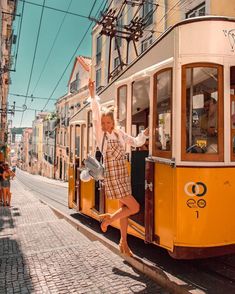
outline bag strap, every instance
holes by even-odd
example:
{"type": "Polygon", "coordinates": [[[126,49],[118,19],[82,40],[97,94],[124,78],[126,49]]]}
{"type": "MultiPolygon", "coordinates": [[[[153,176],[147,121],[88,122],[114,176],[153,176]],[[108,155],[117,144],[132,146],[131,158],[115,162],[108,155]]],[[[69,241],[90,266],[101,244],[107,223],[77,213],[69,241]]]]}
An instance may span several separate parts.
{"type": "Polygon", "coordinates": [[[101,155],[100,159],[100,163],[103,163],[103,151],[105,139],[107,139],[106,133],[105,131],[103,137],[102,141],[101,150],[100,151],[101,155]]]}

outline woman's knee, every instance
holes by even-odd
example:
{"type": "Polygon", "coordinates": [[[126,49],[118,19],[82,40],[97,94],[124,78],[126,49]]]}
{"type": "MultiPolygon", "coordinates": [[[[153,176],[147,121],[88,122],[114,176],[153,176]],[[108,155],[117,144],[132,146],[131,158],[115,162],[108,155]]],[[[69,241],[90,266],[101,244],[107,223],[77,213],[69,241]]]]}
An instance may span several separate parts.
{"type": "Polygon", "coordinates": [[[140,206],[138,202],[136,200],[135,203],[132,207],[131,210],[132,210],[132,214],[135,214],[139,212],[140,208],[140,206]]]}

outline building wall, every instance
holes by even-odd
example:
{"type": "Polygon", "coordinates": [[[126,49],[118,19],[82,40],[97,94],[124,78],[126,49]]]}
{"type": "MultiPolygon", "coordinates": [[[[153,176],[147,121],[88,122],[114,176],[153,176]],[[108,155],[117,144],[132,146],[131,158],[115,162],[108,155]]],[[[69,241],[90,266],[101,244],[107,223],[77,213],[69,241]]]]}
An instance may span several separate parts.
{"type": "Polygon", "coordinates": [[[70,140],[76,140],[72,137],[70,138],[70,133],[69,122],[84,105],[84,101],[88,98],[88,88],[87,86],[90,75],[90,58],[79,56],[75,60],[74,65],[68,84],[68,93],[64,96],[60,98],[56,104],[56,111],[61,122],[57,125],[56,134],[56,168],[55,175],[56,179],[68,181],[69,154],[70,140]],[[79,84],[76,90],[71,91],[71,84],[75,81],[77,74],[79,77],[79,84]]]}
{"type": "Polygon", "coordinates": [[[2,109],[0,123],[1,123],[0,132],[0,147],[1,147],[7,144],[7,98],[9,89],[10,79],[9,70],[11,67],[12,60],[11,55],[11,48],[13,36],[12,24],[14,17],[13,15],[15,11],[16,7],[16,1],[1,0],[0,13],[1,31],[0,38],[1,44],[0,63],[1,73],[0,96],[0,108],[2,109]],[[10,14],[3,13],[5,12],[10,14]]]}

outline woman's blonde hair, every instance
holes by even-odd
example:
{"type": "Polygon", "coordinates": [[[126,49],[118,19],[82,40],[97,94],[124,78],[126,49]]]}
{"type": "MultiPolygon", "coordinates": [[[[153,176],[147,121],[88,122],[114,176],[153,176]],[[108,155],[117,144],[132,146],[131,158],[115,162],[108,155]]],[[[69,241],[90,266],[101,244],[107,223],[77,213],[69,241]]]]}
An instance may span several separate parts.
{"type": "Polygon", "coordinates": [[[101,114],[101,118],[105,116],[109,116],[112,120],[114,124],[115,127],[114,109],[113,107],[110,107],[108,108],[103,109],[101,114]]]}

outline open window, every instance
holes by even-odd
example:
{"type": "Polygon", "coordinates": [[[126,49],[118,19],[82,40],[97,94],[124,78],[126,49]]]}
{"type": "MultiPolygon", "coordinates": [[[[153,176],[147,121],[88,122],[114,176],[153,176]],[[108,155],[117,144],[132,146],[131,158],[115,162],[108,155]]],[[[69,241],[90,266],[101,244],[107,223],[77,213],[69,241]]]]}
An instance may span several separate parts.
{"type": "Polygon", "coordinates": [[[127,107],[127,87],[128,86],[124,85],[118,88],[117,97],[117,119],[120,126],[123,131],[126,131],[126,125],[127,111],[126,113],[127,107]]]}
{"type": "MultiPolygon", "coordinates": [[[[133,82],[132,87],[132,131],[131,129],[132,136],[136,137],[140,132],[149,126],[149,97],[150,81],[149,77],[135,82],[133,82]]],[[[146,149],[148,149],[148,146],[145,146],[146,149]]]]}
{"type": "Polygon", "coordinates": [[[154,121],[153,128],[154,126],[153,137],[153,155],[158,157],[171,158],[172,156],[172,69],[170,68],[159,71],[159,72],[155,74],[154,79],[154,121]]]}
{"type": "Polygon", "coordinates": [[[224,154],[223,153],[224,148],[223,143],[223,90],[223,67],[219,65],[207,63],[202,63],[198,64],[190,64],[182,67],[182,160],[199,161],[223,161],[224,154]]]}

